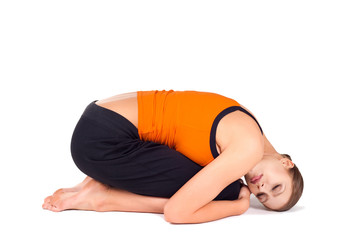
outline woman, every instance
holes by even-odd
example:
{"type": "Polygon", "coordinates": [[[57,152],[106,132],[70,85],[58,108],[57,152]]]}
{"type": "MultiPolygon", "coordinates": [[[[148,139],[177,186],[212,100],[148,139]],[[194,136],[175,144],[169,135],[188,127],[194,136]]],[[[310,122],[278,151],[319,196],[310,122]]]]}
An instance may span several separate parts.
{"type": "Polygon", "coordinates": [[[83,113],[74,131],[71,143],[71,152],[75,163],[88,177],[80,184],[72,188],[60,189],[44,200],[43,208],[56,212],[68,209],[75,209],[101,211],[126,211],[164,213],[165,220],[172,223],[194,223],[205,222],[243,213],[249,208],[250,191],[269,209],[280,211],[287,210],[294,206],[302,194],[303,184],[301,174],[288,155],[277,153],[265,136],[258,122],[251,113],[234,100],[214,93],[190,91],[171,91],[142,91],[119,95],[106,99],[92,102],[83,113]],[[249,187],[241,183],[243,175],[249,187]]]}

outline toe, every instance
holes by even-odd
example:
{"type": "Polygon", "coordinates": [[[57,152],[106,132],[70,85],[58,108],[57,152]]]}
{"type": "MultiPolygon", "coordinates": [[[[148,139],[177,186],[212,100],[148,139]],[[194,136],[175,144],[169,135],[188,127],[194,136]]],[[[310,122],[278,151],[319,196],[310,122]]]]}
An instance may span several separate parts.
{"type": "Polygon", "coordinates": [[[52,196],[53,195],[49,196],[44,199],[44,203],[49,203],[52,197],[52,196]]]}
{"type": "Polygon", "coordinates": [[[58,212],[63,211],[61,210],[55,205],[51,205],[48,210],[55,212],[58,212]]]}
{"type": "Polygon", "coordinates": [[[45,209],[56,212],[58,212],[62,211],[71,207],[71,202],[68,198],[76,193],[76,189],[72,188],[61,188],[57,190],[56,190],[53,195],[49,196],[44,199],[44,203],[42,204],[42,208],[45,209]]]}
{"type": "Polygon", "coordinates": [[[42,206],[43,209],[48,210],[50,210],[48,209],[52,206],[48,203],[44,203],[42,206]]]}
{"type": "Polygon", "coordinates": [[[55,212],[57,212],[61,211],[61,208],[60,208],[62,204],[62,200],[60,199],[59,199],[55,201],[51,204],[51,210],[55,212]]]}
{"type": "Polygon", "coordinates": [[[52,198],[51,201],[46,204],[46,209],[47,209],[54,212],[59,212],[60,210],[59,206],[61,203],[61,199],[59,198],[52,198]]]}
{"type": "Polygon", "coordinates": [[[44,201],[43,205],[42,206],[43,209],[48,209],[49,208],[52,196],[49,196],[45,198],[44,201]]]}
{"type": "Polygon", "coordinates": [[[65,192],[64,188],[61,188],[57,190],[52,194],[55,195],[60,194],[64,192],[65,192]]]}
{"type": "Polygon", "coordinates": [[[56,212],[58,212],[69,209],[73,209],[72,208],[74,204],[75,200],[74,195],[75,197],[76,193],[70,192],[64,192],[60,194],[55,195],[50,204],[50,208],[49,210],[56,212]]]}

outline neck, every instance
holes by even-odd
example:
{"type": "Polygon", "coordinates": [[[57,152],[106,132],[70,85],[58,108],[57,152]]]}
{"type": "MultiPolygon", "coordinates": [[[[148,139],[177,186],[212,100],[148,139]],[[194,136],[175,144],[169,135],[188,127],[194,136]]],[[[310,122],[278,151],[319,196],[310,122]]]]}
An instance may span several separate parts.
{"type": "Polygon", "coordinates": [[[268,140],[264,134],[264,155],[280,155],[275,149],[272,145],[268,140]]]}

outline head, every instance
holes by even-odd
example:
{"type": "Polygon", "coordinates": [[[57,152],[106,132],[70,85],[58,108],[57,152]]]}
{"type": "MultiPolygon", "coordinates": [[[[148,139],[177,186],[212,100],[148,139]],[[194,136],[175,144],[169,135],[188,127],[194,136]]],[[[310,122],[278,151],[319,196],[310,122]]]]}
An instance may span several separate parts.
{"type": "Polygon", "coordinates": [[[303,189],[303,179],[301,173],[292,161],[290,156],[286,154],[274,154],[270,155],[264,155],[262,160],[250,171],[244,176],[250,190],[267,209],[278,211],[286,211],[293,207],[301,197],[303,189]]]}

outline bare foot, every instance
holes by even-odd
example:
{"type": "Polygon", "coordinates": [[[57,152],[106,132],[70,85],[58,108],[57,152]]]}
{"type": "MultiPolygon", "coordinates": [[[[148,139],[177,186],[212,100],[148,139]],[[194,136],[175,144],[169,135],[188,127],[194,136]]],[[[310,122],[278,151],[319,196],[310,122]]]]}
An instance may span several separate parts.
{"type": "Polygon", "coordinates": [[[44,203],[42,207],[45,209],[47,209],[49,208],[49,204],[54,201],[54,198],[58,198],[60,197],[65,198],[66,196],[70,196],[75,194],[69,194],[72,192],[79,192],[88,182],[92,180],[88,175],[82,182],[71,188],[63,188],[59,189],[52,194],[54,195],[51,195],[46,198],[45,197],[44,203]]]}
{"type": "Polygon", "coordinates": [[[62,188],[57,190],[54,194],[55,194],[59,191],[60,192],[79,192],[89,181],[94,180],[91,177],[87,176],[82,182],[71,188],[62,188]]]}
{"type": "Polygon", "coordinates": [[[89,177],[87,177],[83,182],[72,188],[59,189],[52,195],[47,197],[44,201],[43,208],[51,211],[58,212],[65,210],[72,209],[87,210],[91,210],[98,211],[103,203],[106,199],[109,191],[109,187],[89,177]]]}

